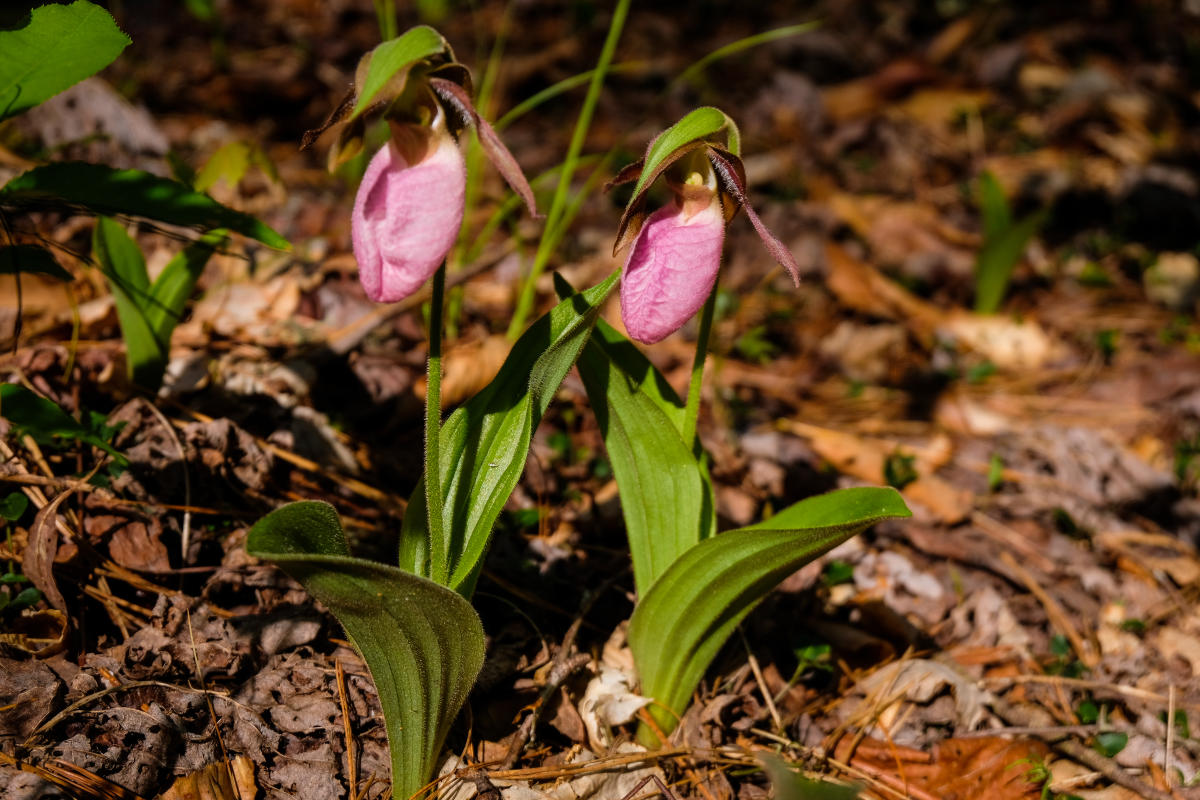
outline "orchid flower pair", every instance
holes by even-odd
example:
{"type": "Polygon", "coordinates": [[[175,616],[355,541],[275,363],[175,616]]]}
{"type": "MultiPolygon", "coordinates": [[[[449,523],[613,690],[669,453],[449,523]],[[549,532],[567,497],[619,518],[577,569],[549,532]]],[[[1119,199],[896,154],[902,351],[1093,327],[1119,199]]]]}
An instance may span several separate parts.
{"type": "MultiPolygon", "coordinates": [[[[418,27],[365,55],[356,79],[357,95],[353,92],[315,135],[337,122],[346,122],[331,155],[331,166],[361,151],[364,129],[363,112],[382,108],[391,129],[390,141],[373,156],[358,190],[352,215],[352,239],[361,282],[369,299],[392,303],[413,294],[433,275],[453,245],[462,223],[466,186],[465,164],[455,138],[467,125],[474,125],[485,153],[536,217],[533,193],[514,158],[470,103],[470,73],[456,61],[446,40],[430,28],[418,27]]],[[[798,268],[790,252],[765,227],[746,200],[744,168],[738,156],[740,137],[735,123],[719,109],[706,107],[695,110],[650,142],[645,158],[621,171],[610,185],[636,180],[638,184],[621,220],[614,253],[631,244],[621,285],[622,316],[630,337],[646,344],[660,341],[692,318],[714,289],[720,266],[725,226],[742,207],[772,255],[798,281],[798,268]],[[646,217],[644,209],[650,184],[662,176],[674,194],[674,201],[646,217]],[[723,133],[725,142],[713,141],[723,133]]]]}

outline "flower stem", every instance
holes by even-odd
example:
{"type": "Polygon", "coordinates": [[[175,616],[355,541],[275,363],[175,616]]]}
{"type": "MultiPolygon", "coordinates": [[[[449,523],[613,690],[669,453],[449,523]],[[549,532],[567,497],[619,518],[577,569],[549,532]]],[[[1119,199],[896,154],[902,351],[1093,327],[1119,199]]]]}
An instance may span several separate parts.
{"type": "Polygon", "coordinates": [[[569,188],[586,138],[605,78],[623,28],[631,0],[618,0],[611,19],[608,33],[591,79],[569,146],[546,220],[542,238],[529,273],[524,280],[507,334],[511,341],[519,336],[534,305],[536,282],[545,268],[561,236],[557,226],[567,206],[569,188]]]}
{"type": "Polygon", "coordinates": [[[699,412],[702,381],[715,309],[717,294],[716,284],[702,308],[697,343],[686,402],[683,429],[683,439],[689,451],[694,447],[699,412]]]}
{"type": "Polygon", "coordinates": [[[426,396],[425,457],[425,485],[431,572],[433,580],[445,586],[449,579],[449,568],[445,546],[443,503],[440,469],[440,445],[441,411],[440,387],[442,375],[442,329],[446,267],[444,263],[434,273],[432,285],[426,396]]]}

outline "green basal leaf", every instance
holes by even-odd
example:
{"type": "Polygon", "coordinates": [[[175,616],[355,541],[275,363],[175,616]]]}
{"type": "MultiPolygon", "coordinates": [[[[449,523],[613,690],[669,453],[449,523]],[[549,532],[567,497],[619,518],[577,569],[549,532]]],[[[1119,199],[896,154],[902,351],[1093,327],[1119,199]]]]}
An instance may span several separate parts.
{"type": "Polygon", "coordinates": [[[708,138],[727,128],[731,131],[736,131],[736,127],[728,116],[722,111],[714,107],[700,107],[690,112],[672,126],[661,133],[651,144],[647,151],[641,173],[632,196],[637,197],[661,172],[660,168],[667,159],[682,147],[690,143],[708,138]]]}
{"type": "Polygon", "coordinates": [[[96,447],[111,455],[118,464],[128,466],[128,460],[107,442],[74,419],[51,401],[20,385],[19,384],[0,384],[0,416],[36,438],[42,440],[61,438],[83,442],[96,447]]]}
{"type": "Polygon", "coordinates": [[[976,289],[975,310],[979,313],[989,314],[998,311],[1007,291],[1012,273],[1030,240],[1049,218],[1048,209],[1034,213],[1011,225],[994,237],[986,238],[977,258],[976,267],[976,289]]]}
{"type": "MultiPolygon", "coordinates": [[[[642,694],[656,700],[650,711],[664,731],[672,730],[700,679],[733,629],[776,585],[795,570],[880,520],[911,515],[895,489],[869,487],[846,489],[806,499],[787,508],[764,522],[703,540],[684,553],[638,602],[629,627],[629,641],[642,682],[642,694]]],[[[641,737],[653,739],[653,734],[642,730],[641,737]]]]}
{"type": "Polygon", "coordinates": [[[577,364],[599,425],[618,485],[633,563],[636,589],[641,597],[681,555],[712,532],[714,519],[710,490],[695,454],[688,449],[681,436],[684,406],[665,379],[629,340],[601,321],[577,364]]]}
{"type": "Polygon", "coordinates": [[[351,557],[336,511],[324,502],[302,502],[286,505],[258,521],[248,534],[246,548],[251,555],[274,562],[299,582],[340,621],[370,671],[379,695],[392,759],[392,797],[413,797],[431,777],[451,723],[465,701],[484,661],[485,641],[481,620],[468,602],[454,592],[399,568],[351,557]]]}
{"type": "Polygon", "coordinates": [[[104,165],[79,162],[60,162],[37,167],[12,179],[0,191],[0,205],[30,206],[65,205],[81,207],[94,214],[135,216],[165,223],[204,230],[224,228],[280,249],[290,248],[288,241],[256,218],[227,207],[183,184],[138,170],[120,170],[104,165]]]}
{"type": "Polygon", "coordinates": [[[367,55],[365,74],[359,80],[357,101],[348,119],[352,120],[364,112],[389,85],[393,87],[394,93],[398,95],[409,70],[417,63],[447,51],[449,47],[442,35],[429,26],[418,25],[398,37],[382,43],[367,55]]]}
{"type": "Polygon", "coordinates": [[[134,384],[152,390],[159,386],[168,360],[168,343],[159,339],[147,315],[151,301],[149,281],[144,257],[136,242],[127,234],[123,225],[108,217],[99,217],[93,235],[93,251],[113,295],[126,348],[127,373],[134,384]]]}
{"type": "Polygon", "coordinates": [[[603,282],[563,301],[536,322],[517,341],[497,376],[487,387],[448,417],[441,431],[441,466],[444,501],[442,511],[447,541],[439,543],[449,575],[430,575],[429,543],[424,521],[424,480],[415,488],[401,533],[400,565],[470,596],[494,525],[525,467],[531,436],[557,389],[588,340],[602,304],[617,284],[620,272],[616,271],[603,282]]]}
{"type": "Polygon", "coordinates": [[[41,274],[67,282],[74,280],[72,274],[59,265],[51,253],[44,248],[34,245],[13,245],[0,248],[0,274],[41,274]]]}
{"type": "Polygon", "coordinates": [[[44,101],[104,68],[116,58],[131,41],[118,27],[106,10],[92,3],[78,0],[68,5],[46,4],[31,10],[27,24],[20,28],[0,31],[0,121],[14,116],[44,101]]]}
{"type": "Polygon", "coordinates": [[[212,254],[225,244],[227,237],[223,231],[213,231],[187,246],[170,260],[149,290],[149,298],[144,309],[145,316],[157,341],[169,352],[169,343],[174,329],[182,317],[186,305],[199,278],[212,254]]]}

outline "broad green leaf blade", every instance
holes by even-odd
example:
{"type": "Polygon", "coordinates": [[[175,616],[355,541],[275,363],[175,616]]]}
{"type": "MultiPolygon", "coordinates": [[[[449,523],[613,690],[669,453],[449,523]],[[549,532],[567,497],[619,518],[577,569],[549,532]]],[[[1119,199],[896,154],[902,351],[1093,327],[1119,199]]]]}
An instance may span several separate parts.
{"type": "Polygon", "coordinates": [[[669,128],[656,137],[647,150],[642,171],[634,190],[633,197],[639,196],[654,178],[660,174],[660,166],[678,149],[690,143],[710,137],[727,127],[735,129],[731,119],[722,111],[714,107],[700,107],[690,112],[669,128]]]}
{"type": "Polygon", "coordinates": [[[1032,214],[1005,229],[997,236],[986,239],[978,255],[976,265],[976,289],[975,310],[979,313],[989,314],[998,311],[1007,292],[1012,273],[1030,240],[1044,224],[1049,214],[1048,209],[1032,214]]]}
{"type": "Polygon", "coordinates": [[[144,309],[145,316],[157,341],[168,350],[174,328],[183,316],[184,309],[201,274],[211,255],[227,241],[224,232],[214,231],[187,246],[168,263],[149,290],[149,296],[144,309]]]}
{"type": "Polygon", "coordinates": [[[49,251],[36,245],[13,245],[0,248],[0,274],[41,274],[67,282],[74,280],[70,272],[61,267],[49,251]]]}
{"type": "Polygon", "coordinates": [[[27,24],[20,28],[0,31],[0,121],[14,116],[42,102],[99,71],[112,62],[131,41],[118,27],[108,12],[93,3],[78,0],[68,5],[47,4],[31,10],[27,24]]]}
{"type": "Polygon", "coordinates": [[[113,295],[126,348],[127,369],[131,380],[137,385],[150,390],[158,389],[168,360],[168,342],[159,339],[146,313],[151,302],[149,282],[144,258],[139,248],[120,223],[108,217],[99,217],[93,235],[93,251],[113,295]]]}
{"type": "Polygon", "coordinates": [[[700,465],[680,434],[684,407],[667,382],[631,342],[602,322],[580,358],[578,366],[599,425],[618,486],[639,596],[643,596],[672,563],[710,532],[713,515],[700,465]]]}
{"type": "Polygon", "coordinates": [[[42,441],[52,438],[70,439],[92,445],[111,455],[119,465],[128,465],[127,459],[106,441],[92,432],[61,409],[53,402],[17,384],[0,384],[0,416],[42,441]]]}
{"type": "Polygon", "coordinates": [[[672,730],[704,672],[736,625],[787,575],[878,521],[911,515],[895,489],[867,487],[841,490],[806,499],[755,526],[732,531],[701,541],[678,559],[638,602],[630,624],[629,641],[642,682],[642,694],[658,701],[650,710],[664,731],[672,730]]]}
{"type": "Polygon", "coordinates": [[[298,502],[281,507],[257,522],[248,534],[246,548],[251,555],[277,564],[300,583],[338,619],[365,661],[379,694],[392,761],[393,797],[410,798],[430,779],[452,721],[463,705],[484,661],[485,641],[482,625],[472,606],[456,593],[399,568],[351,557],[335,509],[323,502],[298,502]]]}
{"type": "Polygon", "coordinates": [[[407,74],[416,63],[448,50],[448,43],[437,31],[429,26],[418,25],[398,37],[379,44],[367,57],[365,75],[359,79],[357,103],[347,120],[352,120],[366,110],[389,84],[399,93],[407,74]]]}
{"type": "Polygon", "coordinates": [[[225,228],[279,249],[289,249],[287,240],[255,218],[227,207],[183,184],[138,170],[119,170],[103,165],[78,162],[60,162],[37,167],[14,178],[0,190],[0,204],[31,206],[48,204],[77,206],[99,215],[118,215],[135,216],[170,224],[204,230],[225,228]]]}
{"type": "MultiPolygon", "coordinates": [[[[472,591],[495,521],[519,480],[526,461],[531,437],[556,390],[588,340],[602,305],[620,278],[617,270],[603,282],[563,301],[529,328],[518,340],[493,382],[449,417],[441,430],[441,466],[444,501],[442,511],[447,540],[433,545],[443,547],[444,562],[449,567],[448,585],[468,596],[472,591]]],[[[400,566],[427,575],[430,564],[427,535],[420,514],[414,512],[414,503],[409,509],[401,535],[400,566]]],[[[412,497],[424,496],[424,483],[420,481],[412,497]]]]}

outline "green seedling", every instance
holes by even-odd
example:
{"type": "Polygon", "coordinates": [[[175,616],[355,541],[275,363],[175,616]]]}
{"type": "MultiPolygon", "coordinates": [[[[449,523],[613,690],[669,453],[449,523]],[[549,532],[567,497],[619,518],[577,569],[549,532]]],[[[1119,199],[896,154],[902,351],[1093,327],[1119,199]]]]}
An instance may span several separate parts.
{"type": "Polygon", "coordinates": [[[193,289],[210,257],[227,240],[223,232],[215,231],[188,246],[171,260],[152,284],[149,279],[145,260],[140,249],[121,224],[108,217],[100,217],[97,222],[93,238],[93,253],[113,294],[126,347],[127,372],[134,384],[151,391],[158,390],[168,362],[171,335],[182,316],[193,289]]]}
{"type": "Polygon", "coordinates": [[[998,180],[989,172],[985,172],[979,178],[978,199],[983,225],[983,244],[977,256],[975,268],[975,309],[977,313],[990,314],[998,311],[1007,292],[1013,271],[1020,260],[1028,243],[1048,220],[1049,210],[1035,212],[1018,221],[1014,221],[1009,203],[998,180]]]}

